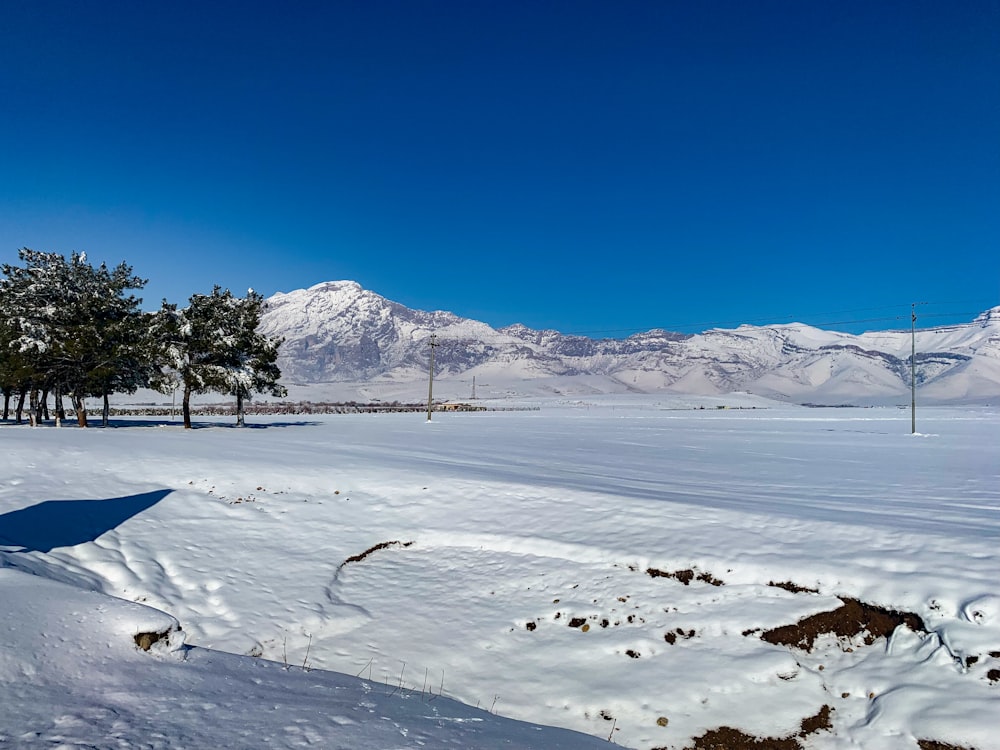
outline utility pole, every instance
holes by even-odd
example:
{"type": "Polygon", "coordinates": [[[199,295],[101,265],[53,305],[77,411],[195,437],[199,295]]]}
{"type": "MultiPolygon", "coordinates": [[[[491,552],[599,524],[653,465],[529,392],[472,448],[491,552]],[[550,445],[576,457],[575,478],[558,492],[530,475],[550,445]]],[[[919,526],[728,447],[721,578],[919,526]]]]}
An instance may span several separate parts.
{"type": "Polygon", "coordinates": [[[472,384],[471,400],[476,400],[476,379],[473,375],[472,384]]]}
{"type": "Polygon", "coordinates": [[[911,434],[916,434],[915,407],[915,323],[916,319],[915,308],[915,304],[911,304],[911,434]]]}
{"type": "Polygon", "coordinates": [[[916,402],[915,395],[916,382],[915,371],[915,323],[917,319],[914,308],[918,305],[928,304],[925,302],[919,303],[911,303],[911,434],[916,434],[915,406],[916,402]]]}
{"type": "Polygon", "coordinates": [[[430,422],[432,418],[433,388],[434,362],[434,348],[439,345],[436,341],[436,334],[431,334],[429,342],[430,349],[429,366],[429,387],[428,394],[427,417],[427,421],[430,422]]]}

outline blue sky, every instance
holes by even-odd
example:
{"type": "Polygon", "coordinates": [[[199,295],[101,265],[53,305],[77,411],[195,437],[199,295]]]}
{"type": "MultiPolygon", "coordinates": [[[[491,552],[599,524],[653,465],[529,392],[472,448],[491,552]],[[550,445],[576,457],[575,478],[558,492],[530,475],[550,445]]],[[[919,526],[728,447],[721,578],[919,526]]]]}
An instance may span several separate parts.
{"type": "Polygon", "coordinates": [[[84,250],[94,261],[128,262],[151,282],[143,293],[148,307],[220,286],[274,293],[346,278],[413,308],[448,310],[498,326],[512,323],[615,336],[659,326],[691,332],[715,325],[800,321],[855,331],[904,325],[911,301],[926,301],[922,323],[966,321],[1000,297],[1000,0],[723,2],[451,1],[81,3],[11,0],[0,6],[0,259],[11,263],[20,247],[63,252],[84,250]]]}

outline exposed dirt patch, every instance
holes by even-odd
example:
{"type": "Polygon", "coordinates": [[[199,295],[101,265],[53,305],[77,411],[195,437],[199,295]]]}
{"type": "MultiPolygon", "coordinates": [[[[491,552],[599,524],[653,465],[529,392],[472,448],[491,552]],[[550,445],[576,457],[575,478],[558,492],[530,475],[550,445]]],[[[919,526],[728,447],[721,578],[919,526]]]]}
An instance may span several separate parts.
{"type": "Polygon", "coordinates": [[[818,589],[810,588],[798,585],[790,581],[780,582],[769,581],[767,585],[773,587],[779,588],[794,593],[819,593],[818,589]]]}
{"type": "Polygon", "coordinates": [[[144,632],[135,634],[134,639],[136,646],[143,651],[149,651],[153,644],[168,638],[170,631],[166,630],[161,632],[144,632]]]}
{"type": "Polygon", "coordinates": [[[690,585],[692,580],[696,580],[707,583],[714,586],[721,586],[725,583],[708,572],[700,572],[696,573],[693,569],[684,569],[671,572],[649,567],[645,572],[652,577],[662,577],[671,578],[679,581],[685,585],[690,585]]]}
{"type": "Polygon", "coordinates": [[[349,563],[359,562],[364,560],[373,553],[380,550],[395,546],[400,547],[410,547],[414,541],[402,542],[396,540],[379,543],[359,554],[348,557],[341,565],[340,568],[349,563]]]}
{"type": "Polygon", "coordinates": [[[823,705],[816,715],[803,719],[800,726],[800,736],[804,737],[822,730],[828,730],[832,729],[831,714],[833,710],[829,705],[823,705]]]}
{"type": "Polygon", "coordinates": [[[677,628],[664,634],[664,640],[671,645],[675,644],[678,638],[686,639],[693,638],[696,633],[694,629],[692,629],[685,631],[681,628],[677,628]]]}
{"type": "Polygon", "coordinates": [[[586,618],[577,617],[573,617],[568,621],[568,626],[572,628],[578,628],[586,624],[586,618]]]}
{"type": "Polygon", "coordinates": [[[709,584],[716,587],[724,585],[724,583],[721,579],[715,578],[712,574],[705,572],[697,574],[696,579],[709,584]]]}
{"type": "Polygon", "coordinates": [[[782,738],[759,738],[730,727],[721,727],[708,731],[699,737],[695,738],[694,744],[689,746],[686,750],[801,750],[802,746],[796,737],[782,738]]]}
{"type": "Polygon", "coordinates": [[[767,642],[811,651],[818,637],[825,634],[833,634],[841,638],[862,636],[864,644],[869,645],[881,637],[887,637],[900,625],[906,624],[913,631],[925,632],[926,628],[920,617],[914,614],[885,609],[853,599],[840,597],[844,605],[835,610],[810,616],[793,625],[783,626],[762,632],[761,639],[767,642]]]}
{"type": "Polygon", "coordinates": [[[946,743],[934,740],[918,739],[917,742],[920,750],[975,750],[975,748],[971,748],[964,746],[960,746],[946,743]]]}
{"type": "Polygon", "coordinates": [[[832,729],[830,718],[833,709],[828,705],[824,705],[816,715],[804,718],[800,725],[800,731],[795,735],[783,738],[763,737],[756,737],[731,727],[721,727],[707,732],[694,740],[694,744],[684,750],[802,750],[800,739],[822,730],[832,729]]]}
{"type": "Polygon", "coordinates": [[[995,682],[1000,681],[1000,669],[995,669],[995,668],[988,671],[986,676],[991,682],[995,682]]]}

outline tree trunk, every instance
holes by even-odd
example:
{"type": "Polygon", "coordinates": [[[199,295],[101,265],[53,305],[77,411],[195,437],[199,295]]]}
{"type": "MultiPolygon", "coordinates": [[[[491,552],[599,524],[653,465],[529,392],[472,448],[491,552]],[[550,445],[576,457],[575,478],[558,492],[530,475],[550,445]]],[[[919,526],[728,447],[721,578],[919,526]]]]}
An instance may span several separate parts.
{"type": "Polygon", "coordinates": [[[12,394],[12,388],[3,388],[3,394],[4,398],[3,415],[2,417],[3,421],[8,421],[10,414],[10,401],[12,394]]]}
{"type": "Polygon", "coordinates": [[[27,388],[22,388],[19,393],[19,397],[16,412],[16,423],[20,425],[23,421],[23,417],[24,405],[27,393],[27,388]]]}
{"type": "Polygon", "coordinates": [[[54,396],[55,399],[54,408],[57,426],[61,425],[62,421],[66,420],[66,415],[63,400],[63,395],[61,391],[61,388],[57,387],[54,396]]]}
{"type": "Polygon", "coordinates": [[[189,429],[192,427],[190,413],[190,397],[191,393],[189,388],[186,385],[182,401],[183,423],[185,429],[189,429]]]}
{"type": "Polygon", "coordinates": [[[74,393],[71,398],[76,415],[78,424],[81,427],[86,428],[88,424],[84,398],[80,393],[74,393]]]}
{"type": "Polygon", "coordinates": [[[244,402],[243,395],[238,389],[236,394],[237,404],[236,412],[237,418],[237,427],[245,427],[244,406],[244,402]]]}
{"type": "Polygon", "coordinates": [[[102,427],[108,427],[109,425],[110,410],[109,399],[109,395],[106,391],[103,395],[102,427]]]}
{"type": "Polygon", "coordinates": [[[41,419],[47,421],[50,417],[48,409],[48,388],[42,390],[41,395],[41,419]]]}
{"type": "Polygon", "coordinates": [[[39,404],[39,393],[37,389],[33,387],[30,389],[29,404],[29,422],[30,426],[34,427],[38,426],[40,421],[41,411],[39,404]]]}

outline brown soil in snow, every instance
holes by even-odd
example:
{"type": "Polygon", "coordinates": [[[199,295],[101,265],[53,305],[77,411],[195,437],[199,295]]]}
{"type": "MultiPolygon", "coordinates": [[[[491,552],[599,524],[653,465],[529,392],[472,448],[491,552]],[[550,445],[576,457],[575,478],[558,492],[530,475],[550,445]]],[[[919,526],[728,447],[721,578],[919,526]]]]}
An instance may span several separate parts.
{"type": "Polygon", "coordinates": [[[795,624],[778,627],[762,633],[761,638],[770,643],[811,651],[818,637],[825,634],[833,634],[842,638],[863,637],[863,642],[868,646],[880,637],[887,637],[900,625],[905,625],[915,632],[926,632],[925,625],[918,615],[890,610],[861,602],[855,599],[841,597],[843,605],[834,611],[820,613],[807,617],[795,624]]]}
{"type": "Polygon", "coordinates": [[[708,572],[695,573],[693,569],[686,569],[669,572],[650,567],[645,571],[648,575],[655,578],[660,577],[672,578],[679,581],[685,585],[690,585],[692,580],[696,580],[707,583],[714,586],[721,586],[725,583],[708,572]]]}
{"type": "Polygon", "coordinates": [[[832,727],[830,717],[833,710],[829,705],[824,705],[816,715],[804,718],[800,725],[800,730],[797,734],[784,738],[756,737],[730,727],[722,727],[709,731],[694,739],[694,743],[684,750],[802,750],[801,738],[832,727]]]}
{"type": "Polygon", "coordinates": [[[137,647],[144,651],[149,651],[153,644],[169,637],[170,631],[166,630],[161,632],[142,632],[134,635],[134,640],[137,647]]]}
{"type": "Polygon", "coordinates": [[[373,546],[361,553],[346,558],[341,567],[349,563],[359,562],[363,560],[373,553],[379,550],[385,549],[392,546],[409,547],[413,544],[413,541],[405,542],[401,542],[396,540],[379,543],[373,546]]]}
{"type": "Polygon", "coordinates": [[[818,593],[818,589],[801,586],[790,581],[780,582],[768,581],[768,586],[780,588],[793,593],[818,593]]]}

